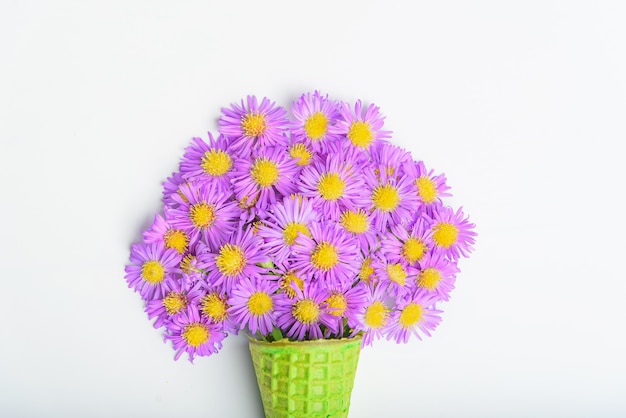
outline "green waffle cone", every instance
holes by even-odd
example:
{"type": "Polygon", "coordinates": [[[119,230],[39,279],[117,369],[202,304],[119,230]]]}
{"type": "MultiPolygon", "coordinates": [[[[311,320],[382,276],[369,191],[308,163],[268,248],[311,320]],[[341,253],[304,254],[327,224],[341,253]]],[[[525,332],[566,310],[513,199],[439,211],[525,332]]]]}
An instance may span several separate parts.
{"type": "Polygon", "coordinates": [[[249,346],[263,403],[266,418],[309,417],[347,417],[361,346],[362,336],[330,341],[323,339],[311,341],[293,342],[286,340],[271,343],[250,339],[249,346]]]}

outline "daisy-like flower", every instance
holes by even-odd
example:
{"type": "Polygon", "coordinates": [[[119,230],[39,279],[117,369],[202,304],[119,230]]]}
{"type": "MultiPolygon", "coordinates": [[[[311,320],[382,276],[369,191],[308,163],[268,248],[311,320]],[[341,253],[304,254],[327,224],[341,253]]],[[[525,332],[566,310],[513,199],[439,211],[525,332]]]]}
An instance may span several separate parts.
{"type": "Polygon", "coordinates": [[[357,202],[360,207],[372,213],[372,222],[377,230],[386,232],[393,224],[406,224],[411,220],[418,206],[415,185],[409,178],[405,177],[396,178],[395,176],[389,176],[385,173],[365,172],[366,188],[366,192],[357,202]]]}
{"type": "Polygon", "coordinates": [[[189,357],[190,362],[193,362],[195,356],[208,356],[218,352],[222,347],[222,342],[226,335],[218,324],[213,323],[210,319],[201,315],[197,307],[193,305],[189,305],[186,310],[179,315],[173,317],[171,321],[166,324],[166,333],[165,338],[172,341],[175,352],[176,350],[175,360],[178,360],[183,353],[187,353],[189,357]]]}
{"type": "Polygon", "coordinates": [[[182,256],[174,249],[166,249],[162,242],[158,241],[150,244],[135,244],[131,247],[130,260],[130,264],[125,267],[126,274],[125,276],[129,287],[139,292],[142,298],[147,301],[163,297],[163,285],[168,276],[175,273],[179,273],[178,266],[182,256]]]}
{"type": "Polygon", "coordinates": [[[276,313],[276,324],[281,330],[286,331],[287,337],[300,341],[306,339],[310,340],[323,338],[322,326],[330,329],[332,333],[337,333],[335,317],[324,309],[323,305],[325,301],[329,296],[328,290],[322,286],[318,286],[317,283],[305,283],[303,291],[297,290],[294,299],[281,292],[275,299],[276,313]]]}
{"type": "Polygon", "coordinates": [[[420,269],[415,278],[417,287],[423,289],[430,294],[436,294],[439,300],[448,301],[450,293],[454,288],[456,274],[460,271],[456,263],[447,259],[441,252],[428,253],[420,263],[420,269]]]}
{"type": "Polygon", "coordinates": [[[423,259],[433,246],[431,235],[430,225],[423,217],[418,217],[410,228],[403,225],[393,225],[389,234],[387,234],[381,243],[382,252],[388,260],[414,266],[423,259]]]}
{"type": "Polygon", "coordinates": [[[269,274],[265,275],[265,279],[275,282],[279,290],[278,291],[287,295],[288,297],[293,298],[296,296],[297,291],[303,292],[304,286],[304,282],[303,275],[292,267],[291,263],[286,259],[283,263],[276,263],[269,273],[269,274]]]}
{"type": "Polygon", "coordinates": [[[273,204],[282,197],[290,195],[296,191],[295,180],[298,174],[299,170],[295,162],[282,147],[264,147],[256,154],[250,158],[241,158],[236,161],[233,170],[232,180],[236,197],[241,205],[250,206],[254,205],[257,211],[262,215],[267,209],[268,205],[273,204]]]}
{"type": "Polygon", "coordinates": [[[259,277],[265,272],[265,268],[258,266],[257,264],[269,261],[267,253],[264,249],[263,240],[259,235],[254,234],[253,227],[240,224],[236,232],[233,233],[231,237],[223,242],[215,252],[202,253],[198,255],[199,259],[206,263],[208,272],[207,281],[213,286],[223,289],[227,294],[245,277],[259,277]]]}
{"type": "Polygon", "coordinates": [[[256,96],[247,96],[246,101],[242,100],[240,106],[234,103],[228,108],[222,108],[222,115],[218,121],[220,133],[232,139],[229,146],[233,151],[247,153],[253,145],[260,147],[279,145],[284,145],[286,140],[285,134],[289,126],[286,110],[264,96],[259,105],[256,96]]]}
{"type": "Polygon", "coordinates": [[[329,100],[328,95],[322,96],[319,91],[315,91],[312,95],[309,93],[303,94],[298,100],[293,103],[291,111],[295,119],[291,132],[296,139],[302,141],[312,149],[317,152],[322,150],[325,143],[332,142],[342,137],[333,127],[339,117],[339,107],[336,101],[329,100]]]}
{"type": "Polygon", "coordinates": [[[237,203],[230,200],[230,195],[213,183],[204,183],[197,187],[186,185],[180,186],[181,196],[175,195],[174,199],[178,204],[178,208],[172,209],[167,216],[171,216],[170,222],[173,227],[183,230],[190,237],[190,245],[194,245],[200,239],[204,240],[211,248],[216,248],[234,229],[239,218],[240,212],[237,208],[237,203]]]}
{"type": "Polygon", "coordinates": [[[387,295],[383,286],[367,286],[366,301],[365,307],[357,315],[358,322],[361,326],[360,330],[364,331],[362,346],[372,345],[373,341],[381,338],[385,334],[389,324],[390,312],[390,308],[387,304],[387,295]]]}
{"type": "Polygon", "coordinates": [[[185,231],[181,229],[173,228],[168,220],[159,214],[157,213],[150,228],[143,232],[143,238],[145,243],[163,242],[166,248],[172,248],[176,250],[181,254],[185,254],[188,248],[189,242],[189,237],[185,231]]]}
{"type": "Polygon", "coordinates": [[[430,332],[437,327],[441,320],[440,315],[442,311],[435,309],[436,297],[424,292],[417,291],[412,295],[410,295],[397,301],[396,309],[392,312],[387,337],[388,340],[395,339],[397,343],[407,343],[411,335],[414,335],[421,340],[420,333],[431,337],[430,332]]]}
{"type": "Polygon", "coordinates": [[[379,175],[382,171],[388,178],[401,177],[405,175],[404,171],[405,167],[413,163],[413,161],[410,153],[404,149],[387,142],[380,141],[371,147],[371,157],[374,174],[379,175]]]}
{"type": "Polygon", "coordinates": [[[173,317],[185,311],[190,304],[196,304],[203,293],[201,289],[201,283],[197,283],[193,286],[189,286],[182,281],[169,277],[164,284],[164,294],[162,298],[152,300],[147,302],[145,310],[148,315],[149,319],[155,318],[154,327],[159,328],[167,323],[173,317]]]}
{"type": "Polygon", "coordinates": [[[312,200],[313,206],[333,220],[338,220],[342,211],[346,209],[353,209],[363,190],[363,179],[361,175],[362,168],[365,163],[360,156],[349,150],[339,147],[333,147],[334,152],[329,153],[312,164],[304,168],[300,175],[299,187],[300,193],[312,200]]]}
{"type": "Polygon", "coordinates": [[[292,267],[303,274],[325,285],[336,285],[347,282],[351,283],[358,271],[361,254],[358,249],[356,239],[350,236],[345,230],[335,223],[331,222],[315,223],[310,225],[311,236],[299,235],[296,239],[292,267]]]}
{"type": "Polygon", "coordinates": [[[385,117],[381,115],[377,106],[371,104],[365,109],[362,108],[361,100],[357,100],[353,111],[349,104],[344,102],[340,108],[340,117],[335,125],[338,132],[344,135],[348,139],[351,146],[361,150],[369,150],[371,146],[382,140],[385,140],[391,137],[391,131],[382,130],[385,117]]]}
{"type": "Polygon", "coordinates": [[[379,280],[378,282],[381,287],[385,287],[388,293],[395,296],[410,293],[415,287],[415,282],[414,278],[417,273],[417,268],[401,262],[393,262],[382,257],[373,261],[372,265],[379,280]]]}
{"type": "Polygon", "coordinates": [[[317,154],[308,146],[303,142],[295,141],[292,139],[289,144],[288,151],[289,155],[299,168],[305,167],[309,165],[314,161],[317,154]]]}
{"type": "Polygon", "coordinates": [[[313,209],[312,202],[301,195],[292,195],[283,198],[282,201],[276,203],[268,209],[267,217],[259,226],[258,234],[265,240],[267,252],[271,255],[272,260],[276,263],[282,263],[291,253],[292,248],[299,233],[311,237],[310,225],[318,220],[321,215],[313,209]]]}
{"type": "Polygon", "coordinates": [[[229,301],[230,307],[229,312],[232,316],[234,321],[239,324],[241,330],[248,329],[253,336],[258,332],[262,335],[270,334],[274,328],[275,320],[274,300],[277,288],[276,283],[268,280],[260,279],[243,279],[233,289],[229,301]]]}
{"type": "Polygon", "coordinates": [[[344,210],[339,218],[339,225],[347,231],[351,235],[356,238],[359,243],[359,248],[365,253],[369,253],[374,251],[378,248],[379,242],[378,231],[376,231],[372,225],[371,218],[371,214],[362,209],[357,208],[352,210],[348,209],[344,210]]]}
{"type": "Polygon", "coordinates": [[[163,202],[167,208],[177,208],[179,204],[179,201],[175,200],[174,196],[184,197],[180,189],[183,184],[189,186],[190,182],[184,178],[180,172],[172,173],[172,176],[167,178],[162,184],[163,186],[163,202]]]}
{"type": "Polygon", "coordinates": [[[229,313],[230,306],[228,302],[228,297],[225,292],[221,289],[216,288],[209,285],[205,282],[200,282],[203,292],[197,304],[199,310],[202,316],[209,318],[214,323],[220,325],[223,331],[229,333],[237,334],[239,330],[239,325],[234,321],[229,313]]]}
{"type": "Polygon", "coordinates": [[[475,225],[469,222],[467,216],[465,218],[461,206],[456,212],[451,208],[446,206],[436,205],[433,211],[433,222],[431,228],[433,242],[437,251],[441,251],[453,260],[460,258],[460,256],[467,257],[473,249],[472,245],[476,242],[474,238],[477,234],[473,230],[475,225]]]}
{"type": "Polygon", "coordinates": [[[359,281],[371,286],[378,282],[378,278],[374,266],[374,260],[378,260],[381,255],[377,252],[364,256],[360,264],[357,277],[359,281]]]}
{"type": "Polygon", "coordinates": [[[418,199],[422,205],[429,205],[441,202],[441,198],[452,196],[449,192],[450,188],[446,183],[446,178],[444,174],[433,175],[434,170],[427,170],[422,160],[418,162],[414,161],[412,163],[405,166],[406,174],[409,177],[413,179],[417,188],[418,199]]]}
{"type": "Polygon", "coordinates": [[[231,187],[229,174],[232,169],[234,160],[239,155],[234,155],[229,146],[227,139],[221,135],[216,140],[209,131],[209,143],[204,142],[201,138],[193,138],[191,144],[185,149],[185,153],[180,164],[180,170],[183,177],[191,181],[204,182],[216,182],[221,188],[228,189],[231,187]]]}
{"type": "MultiPolygon", "coordinates": [[[[335,318],[337,331],[336,334],[339,338],[352,336],[350,335],[344,335],[344,325],[346,324],[356,333],[355,329],[361,325],[358,318],[358,313],[364,309],[367,303],[367,286],[363,283],[359,282],[353,285],[351,284],[346,284],[339,286],[334,286],[329,288],[329,295],[325,302],[325,309],[335,318]]],[[[330,330],[327,330],[325,337],[332,336],[330,330]]]]}

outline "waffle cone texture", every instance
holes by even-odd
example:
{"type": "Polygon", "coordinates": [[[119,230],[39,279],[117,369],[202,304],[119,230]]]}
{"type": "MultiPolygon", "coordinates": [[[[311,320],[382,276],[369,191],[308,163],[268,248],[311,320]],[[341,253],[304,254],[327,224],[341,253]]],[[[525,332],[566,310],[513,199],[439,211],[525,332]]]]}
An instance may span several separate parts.
{"type": "Polygon", "coordinates": [[[353,338],[292,342],[287,340],[270,343],[252,339],[248,341],[264,408],[266,418],[317,417],[347,417],[361,348],[362,337],[359,335],[353,338]]]}

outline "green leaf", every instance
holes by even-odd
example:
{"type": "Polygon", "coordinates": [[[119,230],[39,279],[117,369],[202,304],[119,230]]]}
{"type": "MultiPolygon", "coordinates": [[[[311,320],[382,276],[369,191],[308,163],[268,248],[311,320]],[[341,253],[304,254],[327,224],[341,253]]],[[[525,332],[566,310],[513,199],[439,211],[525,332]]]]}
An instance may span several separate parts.
{"type": "Polygon", "coordinates": [[[283,335],[279,328],[275,327],[274,328],[272,332],[272,336],[275,342],[276,341],[281,340],[283,337],[283,335]]]}

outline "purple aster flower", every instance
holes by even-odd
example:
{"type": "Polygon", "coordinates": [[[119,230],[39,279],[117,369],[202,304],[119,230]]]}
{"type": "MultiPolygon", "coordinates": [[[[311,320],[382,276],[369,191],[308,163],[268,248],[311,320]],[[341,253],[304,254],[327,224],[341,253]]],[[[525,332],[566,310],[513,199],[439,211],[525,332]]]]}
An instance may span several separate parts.
{"type": "Polygon", "coordinates": [[[420,268],[418,273],[415,278],[418,288],[424,289],[427,293],[436,295],[439,300],[448,301],[450,293],[454,288],[454,284],[456,275],[459,271],[456,262],[448,260],[441,252],[434,252],[426,255],[420,263],[420,268]]]}
{"type": "Polygon", "coordinates": [[[290,157],[296,164],[298,168],[302,168],[309,165],[316,159],[317,153],[311,149],[311,147],[302,142],[297,141],[292,138],[289,143],[288,152],[290,157]]]}
{"type": "Polygon", "coordinates": [[[222,341],[226,336],[219,324],[215,324],[209,319],[201,315],[198,309],[194,305],[190,305],[181,314],[174,317],[166,325],[167,332],[165,338],[172,341],[174,350],[176,350],[175,360],[178,360],[183,353],[187,353],[189,357],[190,362],[193,362],[195,356],[208,356],[218,352],[222,347],[222,341]]]}
{"type": "Polygon", "coordinates": [[[395,339],[397,343],[407,343],[411,335],[414,335],[421,340],[420,333],[431,336],[430,331],[434,330],[441,321],[440,315],[442,311],[435,309],[436,297],[425,292],[418,291],[411,295],[397,301],[396,309],[392,312],[388,331],[387,335],[387,339],[395,339]]]}
{"type": "Polygon", "coordinates": [[[174,196],[178,196],[183,197],[179,188],[183,185],[189,185],[190,183],[178,172],[172,174],[172,176],[167,178],[165,182],[162,183],[163,187],[163,202],[167,208],[177,208],[179,204],[174,198],[174,196]]]}
{"type": "Polygon", "coordinates": [[[342,137],[337,131],[332,128],[339,117],[339,107],[337,101],[328,100],[328,95],[322,96],[319,91],[315,91],[313,94],[309,93],[303,94],[298,100],[293,103],[291,111],[295,119],[291,132],[296,139],[302,141],[314,151],[320,151],[325,143],[332,142],[342,137]]]}
{"type": "Polygon", "coordinates": [[[372,266],[375,270],[379,285],[386,288],[389,295],[395,296],[410,293],[415,287],[415,282],[414,278],[417,273],[417,268],[401,262],[393,262],[381,257],[373,261],[372,266]]]}
{"type": "Polygon", "coordinates": [[[209,145],[200,138],[193,138],[192,143],[185,149],[185,153],[180,164],[180,170],[183,178],[196,182],[216,182],[222,189],[230,190],[231,186],[229,174],[233,166],[233,160],[239,156],[233,154],[225,137],[221,135],[215,140],[209,131],[209,145]]]}
{"type": "Polygon", "coordinates": [[[362,209],[356,209],[352,210],[346,209],[342,213],[339,219],[339,225],[347,231],[352,236],[358,240],[360,250],[364,254],[368,254],[376,250],[379,246],[379,236],[378,232],[373,226],[371,220],[371,214],[362,209]]]}
{"type": "Polygon", "coordinates": [[[395,177],[398,178],[405,175],[404,168],[408,165],[413,163],[413,161],[410,153],[404,149],[387,142],[380,141],[371,147],[371,154],[372,166],[375,174],[378,175],[382,172],[391,178],[395,177]]]}
{"type": "Polygon", "coordinates": [[[223,331],[227,333],[237,334],[239,330],[239,326],[232,318],[229,312],[230,307],[227,294],[221,289],[211,286],[204,282],[202,282],[203,293],[197,304],[198,308],[203,316],[210,319],[210,321],[221,326],[223,331]]]}
{"type": "Polygon", "coordinates": [[[166,248],[172,248],[183,254],[187,251],[189,243],[189,237],[185,231],[181,229],[173,228],[168,220],[159,214],[156,214],[153,223],[149,229],[143,232],[144,243],[153,243],[159,241],[163,242],[166,248]]]}
{"type": "Polygon", "coordinates": [[[172,209],[168,216],[173,227],[181,229],[187,233],[190,238],[190,244],[193,245],[200,239],[204,240],[211,248],[216,248],[233,231],[240,216],[240,211],[237,207],[236,202],[230,201],[230,195],[214,184],[204,183],[196,187],[185,185],[180,186],[181,195],[173,195],[174,200],[179,204],[178,209],[172,209]]]}
{"type": "Polygon", "coordinates": [[[267,218],[260,224],[258,233],[265,241],[267,252],[275,263],[281,263],[291,254],[291,250],[299,234],[311,236],[309,226],[320,218],[320,214],[313,209],[312,202],[306,198],[299,195],[293,195],[282,198],[283,200],[272,205],[267,212],[267,218]]]}
{"type": "Polygon", "coordinates": [[[387,259],[393,262],[399,262],[414,266],[433,248],[431,236],[430,224],[422,217],[418,217],[410,228],[403,225],[393,225],[390,232],[386,235],[381,244],[382,251],[387,259]]]}
{"type": "Polygon", "coordinates": [[[373,216],[372,221],[376,229],[382,233],[386,233],[391,225],[396,224],[406,224],[412,219],[418,207],[416,188],[415,184],[407,177],[396,178],[396,176],[389,176],[385,173],[376,173],[368,171],[364,173],[366,182],[366,192],[357,202],[360,207],[371,212],[373,216]]]}
{"type": "MultiPolygon", "coordinates": [[[[359,282],[354,285],[350,284],[329,287],[329,295],[325,301],[324,309],[335,318],[337,331],[336,336],[340,338],[345,337],[352,336],[357,333],[356,329],[361,326],[358,315],[365,307],[368,301],[367,296],[368,288],[364,283],[359,282]],[[344,335],[344,327],[347,323],[352,332],[351,335],[344,335]]],[[[327,338],[333,335],[328,329],[324,336],[327,338]]]]}
{"type": "Polygon", "coordinates": [[[230,148],[235,152],[248,153],[252,146],[263,147],[277,145],[284,145],[286,141],[286,133],[289,126],[286,110],[264,97],[259,105],[256,96],[247,96],[247,101],[242,100],[241,105],[231,104],[230,108],[222,108],[222,115],[219,120],[219,132],[231,139],[230,148]]]}
{"type": "Polygon", "coordinates": [[[130,260],[131,264],[127,265],[125,269],[126,273],[125,277],[129,286],[139,292],[142,298],[147,301],[163,297],[163,284],[169,275],[181,272],[177,269],[181,259],[181,255],[174,249],[166,249],[161,241],[149,244],[135,244],[131,247],[130,260]]]}
{"type": "Polygon", "coordinates": [[[323,308],[324,301],[328,298],[329,294],[326,288],[315,283],[305,282],[303,291],[296,289],[296,297],[290,298],[286,293],[280,293],[275,297],[276,320],[277,325],[289,338],[301,341],[305,339],[311,340],[323,338],[322,326],[329,328],[332,332],[337,333],[335,318],[323,308]]]}
{"type": "Polygon", "coordinates": [[[291,298],[295,297],[297,291],[303,291],[304,287],[304,276],[298,271],[294,269],[289,261],[287,260],[279,263],[275,263],[273,268],[268,271],[269,274],[265,275],[265,279],[276,283],[280,293],[284,293],[291,298]]]}
{"type": "Polygon", "coordinates": [[[263,239],[253,231],[254,227],[240,224],[236,232],[228,239],[214,252],[201,253],[198,256],[201,261],[205,262],[209,271],[207,279],[211,286],[219,287],[229,294],[231,290],[239,281],[245,277],[258,277],[265,272],[265,268],[259,266],[256,264],[270,261],[264,248],[263,239]]]}
{"type": "Polygon", "coordinates": [[[357,100],[353,111],[348,103],[342,103],[340,110],[341,117],[336,124],[336,132],[340,133],[348,139],[351,146],[363,150],[367,150],[378,142],[387,139],[391,137],[391,131],[382,130],[385,117],[381,115],[377,106],[371,103],[363,113],[361,100],[357,100]]]}
{"type": "Polygon", "coordinates": [[[375,265],[374,261],[380,258],[379,252],[375,252],[364,256],[359,266],[357,278],[365,284],[369,285],[373,285],[379,281],[374,265],[375,265]]]}
{"type": "Polygon", "coordinates": [[[355,155],[354,151],[339,147],[333,147],[331,152],[303,169],[300,175],[299,188],[301,194],[311,199],[315,208],[322,213],[326,214],[330,219],[337,221],[343,210],[355,208],[355,201],[359,199],[363,190],[362,168],[366,163],[360,155],[355,155]]]}
{"type": "Polygon", "coordinates": [[[433,222],[431,228],[433,242],[437,251],[441,251],[449,257],[456,261],[460,256],[467,257],[473,249],[472,245],[476,242],[474,238],[477,234],[473,231],[475,225],[469,222],[467,216],[465,218],[461,207],[455,213],[453,209],[447,206],[435,205],[433,208],[433,222]]]}
{"type": "Polygon", "coordinates": [[[145,310],[148,315],[149,319],[155,318],[154,327],[159,328],[171,320],[171,318],[185,311],[190,304],[196,304],[202,294],[201,285],[199,282],[189,287],[181,280],[177,280],[170,277],[164,283],[163,298],[155,299],[147,302],[145,310]]]}
{"type": "Polygon", "coordinates": [[[356,239],[350,236],[345,230],[335,223],[331,222],[315,223],[310,225],[311,236],[299,235],[296,239],[292,266],[302,274],[328,285],[335,285],[343,283],[352,283],[358,272],[358,268],[361,256],[356,239]]]}
{"type": "Polygon", "coordinates": [[[275,322],[274,298],[278,287],[276,283],[268,280],[252,278],[239,281],[232,291],[229,301],[230,307],[229,312],[242,330],[247,328],[252,335],[258,332],[262,335],[270,334],[274,328],[275,322]]]}
{"type": "Polygon", "coordinates": [[[358,322],[361,326],[360,330],[364,331],[363,346],[371,345],[373,341],[381,338],[386,332],[389,324],[390,312],[390,308],[387,304],[387,295],[384,287],[378,286],[367,286],[366,299],[366,303],[364,307],[357,315],[358,322]]]}
{"type": "Polygon", "coordinates": [[[417,193],[419,201],[422,205],[430,205],[436,203],[440,203],[442,197],[448,197],[452,195],[447,191],[451,189],[446,185],[446,178],[444,174],[434,175],[434,170],[427,170],[422,160],[418,162],[414,161],[412,163],[405,166],[406,175],[412,179],[413,179],[417,187],[417,193]]]}
{"type": "Polygon", "coordinates": [[[240,158],[235,163],[232,178],[235,195],[241,206],[248,207],[254,206],[260,214],[266,213],[267,207],[283,197],[291,194],[296,191],[295,183],[299,170],[294,160],[290,158],[286,150],[281,147],[265,147],[260,149],[250,158],[240,158]]]}

